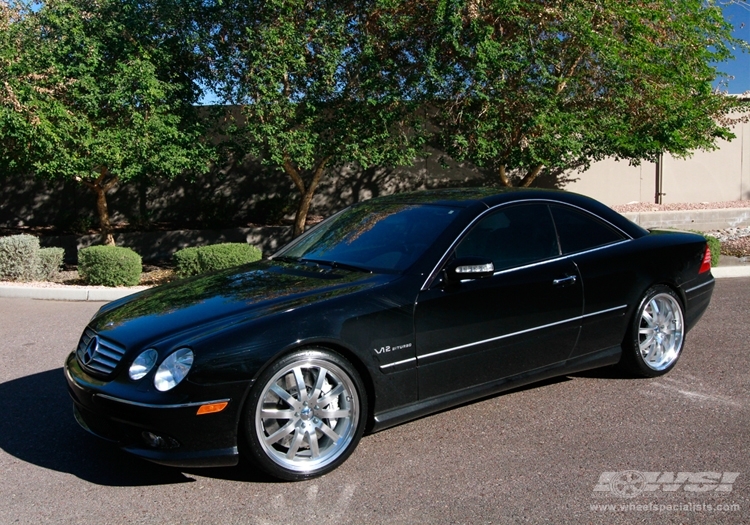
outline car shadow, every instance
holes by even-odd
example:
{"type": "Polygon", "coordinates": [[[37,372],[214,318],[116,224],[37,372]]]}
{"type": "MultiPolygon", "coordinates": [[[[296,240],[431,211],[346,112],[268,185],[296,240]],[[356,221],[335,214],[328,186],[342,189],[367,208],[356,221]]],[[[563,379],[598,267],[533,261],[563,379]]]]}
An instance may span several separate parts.
{"type": "Polygon", "coordinates": [[[612,365],[604,367],[588,370],[571,374],[568,375],[571,377],[575,377],[595,379],[624,379],[631,380],[635,378],[617,365],[612,365]]]}
{"type": "Polygon", "coordinates": [[[109,486],[142,486],[184,483],[196,481],[189,474],[230,480],[250,482],[271,482],[273,481],[250,469],[244,468],[181,469],[154,464],[127,454],[115,446],[91,435],[78,426],[73,416],[73,406],[67,390],[62,367],[5,382],[0,384],[0,449],[21,460],[44,468],[67,473],[95,484],[109,486]]]}

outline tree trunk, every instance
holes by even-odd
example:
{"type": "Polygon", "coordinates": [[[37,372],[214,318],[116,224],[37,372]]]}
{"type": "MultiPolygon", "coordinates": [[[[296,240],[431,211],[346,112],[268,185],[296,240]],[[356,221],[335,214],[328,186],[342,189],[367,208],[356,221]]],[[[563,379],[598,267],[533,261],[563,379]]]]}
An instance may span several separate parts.
{"type": "Polygon", "coordinates": [[[541,171],[544,165],[540,164],[529,171],[519,184],[520,187],[529,187],[533,182],[541,171]]]}
{"type": "MultiPolygon", "coordinates": [[[[521,187],[529,187],[540,173],[543,168],[543,164],[539,164],[527,172],[527,173],[517,186],[521,187]]],[[[512,181],[507,176],[506,167],[505,165],[501,165],[498,170],[499,178],[502,186],[507,187],[513,187],[512,181]]]]}
{"type": "Polygon", "coordinates": [[[292,164],[291,160],[287,157],[283,165],[285,172],[291,177],[301,196],[299,204],[296,212],[293,232],[294,238],[300,235],[304,232],[307,217],[312,199],[323,175],[326,165],[329,160],[328,157],[321,159],[315,167],[310,182],[306,185],[298,169],[292,164]]]}
{"type": "Polygon", "coordinates": [[[506,167],[505,165],[501,165],[498,171],[499,176],[502,186],[507,187],[512,187],[512,182],[508,179],[506,171],[506,167]]]}
{"type": "Polygon", "coordinates": [[[295,218],[293,235],[296,237],[302,234],[305,229],[306,220],[309,210],[310,204],[314,195],[314,189],[311,191],[309,190],[301,196],[301,199],[296,212],[295,218]]]}
{"type": "Polygon", "coordinates": [[[113,176],[108,179],[109,173],[106,168],[102,168],[99,177],[94,181],[83,180],[83,183],[92,190],[96,196],[97,212],[99,219],[102,245],[115,245],[106,197],[106,193],[118,182],[118,176],[113,176]]]}

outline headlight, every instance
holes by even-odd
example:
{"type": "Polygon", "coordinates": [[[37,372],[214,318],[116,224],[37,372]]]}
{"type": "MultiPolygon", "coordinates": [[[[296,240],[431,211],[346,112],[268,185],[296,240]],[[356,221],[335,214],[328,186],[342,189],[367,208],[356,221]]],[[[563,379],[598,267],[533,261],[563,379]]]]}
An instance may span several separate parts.
{"type": "Polygon", "coordinates": [[[158,352],[154,349],[147,349],[136,357],[129,369],[129,377],[133,380],[139,380],[149,373],[155,364],[158,357],[158,352]]]}
{"type": "Polygon", "coordinates": [[[187,348],[182,348],[169,355],[161,364],[158,368],[155,375],[154,382],[156,389],[163,392],[172,389],[186,377],[192,365],[194,357],[193,351],[187,348]]]}

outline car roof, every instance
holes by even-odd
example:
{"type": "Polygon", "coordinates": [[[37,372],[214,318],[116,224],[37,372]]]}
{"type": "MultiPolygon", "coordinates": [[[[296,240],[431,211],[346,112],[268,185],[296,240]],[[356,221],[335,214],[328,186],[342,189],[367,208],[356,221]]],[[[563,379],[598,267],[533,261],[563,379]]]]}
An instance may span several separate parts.
{"type": "Polygon", "coordinates": [[[467,208],[474,206],[491,208],[504,203],[540,200],[566,203],[589,211],[613,224],[634,238],[646,235],[647,231],[627,219],[607,206],[592,198],[568,191],[553,189],[531,188],[468,187],[470,188],[444,188],[394,194],[377,198],[377,202],[384,204],[394,203],[405,204],[428,204],[467,208]]]}

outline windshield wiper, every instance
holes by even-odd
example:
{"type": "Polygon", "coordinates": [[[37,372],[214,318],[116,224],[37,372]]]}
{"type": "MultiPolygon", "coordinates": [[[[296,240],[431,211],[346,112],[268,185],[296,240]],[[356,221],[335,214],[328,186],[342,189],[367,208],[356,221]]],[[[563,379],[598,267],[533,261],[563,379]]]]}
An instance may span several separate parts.
{"type": "Polygon", "coordinates": [[[298,260],[301,262],[307,262],[322,265],[329,266],[332,268],[339,268],[347,270],[368,273],[372,273],[372,270],[365,268],[345,263],[333,261],[320,260],[314,259],[302,258],[298,260]]]}
{"type": "Polygon", "coordinates": [[[295,263],[300,261],[300,259],[296,257],[284,256],[280,256],[276,257],[272,257],[271,260],[275,261],[291,263],[295,263]]]}

